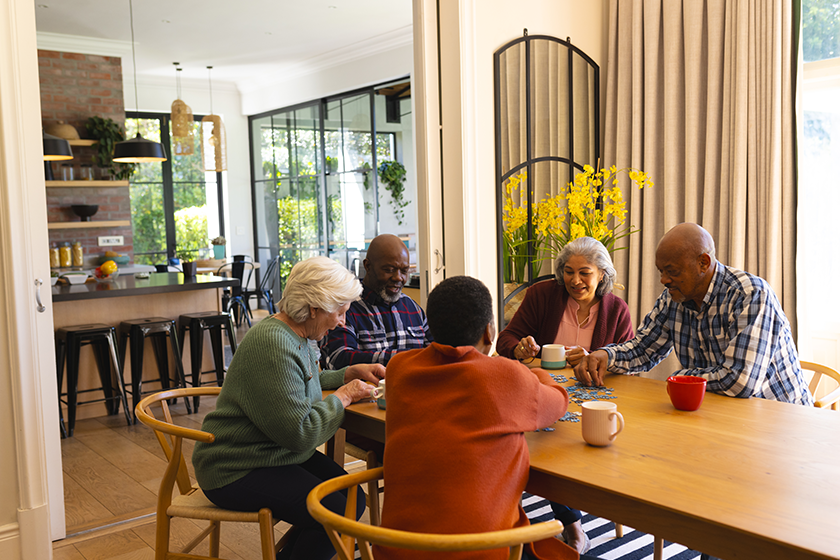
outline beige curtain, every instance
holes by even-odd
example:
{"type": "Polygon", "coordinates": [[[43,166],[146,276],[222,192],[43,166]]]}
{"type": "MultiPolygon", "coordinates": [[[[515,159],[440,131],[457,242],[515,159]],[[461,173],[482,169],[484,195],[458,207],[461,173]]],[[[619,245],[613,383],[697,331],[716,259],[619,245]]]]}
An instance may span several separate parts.
{"type": "Polygon", "coordinates": [[[626,298],[636,325],[640,322],[662,290],[653,260],[658,240],[670,227],[685,221],[701,223],[715,238],[719,261],[763,277],[772,285],[795,329],[795,243],[794,104],[792,84],[792,11],[789,0],[610,0],[609,43],[606,65],[605,163],[637,167],[650,173],[656,186],[643,192],[626,186],[629,221],[643,231],[630,237],[629,248],[615,257],[620,282],[627,284],[626,298]]]}

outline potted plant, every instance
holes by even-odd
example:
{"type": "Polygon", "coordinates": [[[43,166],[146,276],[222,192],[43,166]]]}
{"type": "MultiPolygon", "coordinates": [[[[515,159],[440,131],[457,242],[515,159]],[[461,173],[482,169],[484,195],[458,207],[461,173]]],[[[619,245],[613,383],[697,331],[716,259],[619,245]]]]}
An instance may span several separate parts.
{"type": "Polygon", "coordinates": [[[405,190],[404,184],[406,173],[405,167],[400,163],[396,161],[383,161],[378,168],[379,179],[383,182],[385,188],[391,195],[391,204],[394,210],[394,214],[399,225],[403,225],[404,213],[404,208],[410,203],[403,198],[405,190]]]}
{"type": "Polygon", "coordinates": [[[198,247],[192,247],[178,246],[175,252],[175,257],[179,259],[181,264],[181,267],[185,277],[195,277],[197,270],[197,264],[196,260],[198,256],[198,247]]]}
{"type": "Polygon", "coordinates": [[[120,180],[127,180],[132,174],[137,164],[131,163],[116,163],[112,161],[113,148],[117,143],[125,140],[125,135],[121,127],[113,119],[96,116],[91,116],[86,122],[85,126],[90,136],[97,141],[98,150],[94,158],[97,166],[108,171],[112,178],[120,180]]]}
{"type": "Polygon", "coordinates": [[[210,240],[213,247],[214,257],[216,259],[225,259],[225,251],[226,239],[222,236],[218,236],[210,240]]]}

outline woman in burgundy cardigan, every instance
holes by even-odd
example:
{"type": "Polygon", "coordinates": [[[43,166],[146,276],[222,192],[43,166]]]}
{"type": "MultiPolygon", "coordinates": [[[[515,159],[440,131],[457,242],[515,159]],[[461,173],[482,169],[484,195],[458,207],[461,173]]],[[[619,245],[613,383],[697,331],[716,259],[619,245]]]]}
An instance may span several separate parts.
{"type": "MultiPolygon", "coordinates": [[[[567,244],[561,251],[555,263],[555,279],[539,282],[529,287],[522,303],[509,324],[499,335],[495,349],[500,355],[519,360],[524,360],[538,356],[544,344],[561,343],[567,347],[566,358],[570,365],[576,365],[589,351],[611,343],[624,342],[633,338],[634,334],[627,304],[611,293],[616,273],[609,254],[603,244],[593,238],[581,237],[567,244]]],[[[551,501],[551,506],[555,516],[564,526],[563,536],[568,544],[583,554],[589,549],[589,541],[580,524],[581,512],[551,501]]]]}
{"type": "Polygon", "coordinates": [[[562,342],[568,347],[567,360],[572,366],[577,364],[588,351],[613,343],[624,342],[633,338],[634,334],[627,304],[621,299],[611,294],[616,273],[606,248],[595,239],[583,237],[566,244],[555,262],[555,280],[541,281],[529,287],[522,303],[509,324],[499,335],[496,348],[500,355],[515,359],[525,360],[539,355],[542,345],[562,342]],[[574,338],[575,324],[579,330],[591,330],[591,342],[577,348],[572,339],[563,340],[563,335],[574,338]],[[567,309],[571,300],[576,314],[567,309]],[[561,319],[567,318],[561,334],[561,319]],[[590,325],[594,319],[594,330],[590,325]]]}

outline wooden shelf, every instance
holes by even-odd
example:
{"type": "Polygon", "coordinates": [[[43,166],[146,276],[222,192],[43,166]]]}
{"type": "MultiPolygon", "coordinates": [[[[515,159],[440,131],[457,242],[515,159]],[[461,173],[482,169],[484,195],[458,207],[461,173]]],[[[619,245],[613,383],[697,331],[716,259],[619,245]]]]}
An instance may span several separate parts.
{"type": "Polygon", "coordinates": [[[79,139],[75,140],[67,140],[71,146],[91,146],[95,145],[99,141],[90,139],[79,139]]]}
{"type": "Polygon", "coordinates": [[[66,188],[85,187],[106,188],[125,187],[129,186],[129,180],[81,180],[69,181],[53,180],[51,181],[45,181],[46,187],[55,187],[66,188]]]}
{"type": "Polygon", "coordinates": [[[76,222],[48,222],[48,230],[61,229],[75,229],[100,228],[127,227],[131,225],[131,220],[116,220],[114,221],[88,221],[84,222],[80,221],[76,222]]]}

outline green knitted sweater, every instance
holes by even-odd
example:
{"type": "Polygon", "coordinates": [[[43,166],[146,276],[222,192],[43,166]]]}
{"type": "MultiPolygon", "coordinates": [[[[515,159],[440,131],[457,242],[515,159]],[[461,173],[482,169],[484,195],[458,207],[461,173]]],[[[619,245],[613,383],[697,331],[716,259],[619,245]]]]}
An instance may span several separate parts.
{"type": "Polygon", "coordinates": [[[258,323],[248,332],[238,347],[227,373],[214,411],[207,414],[201,429],[215,435],[215,443],[196,443],[192,457],[197,482],[205,490],[221,488],[241,478],[254,469],[303,463],[313,455],[316,448],[334,435],[344,419],[344,409],[340,400],[332,395],[322,400],[322,389],[333,389],[342,386],[346,369],[319,372],[318,361],[319,352],[315,342],[299,336],[283,321],[270,317],[258,323]]]}

